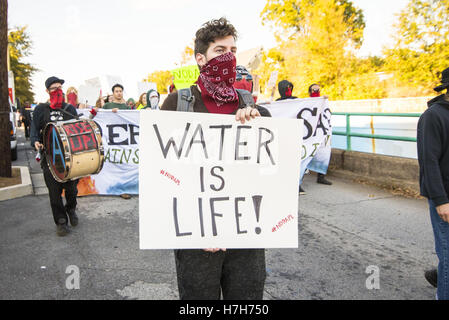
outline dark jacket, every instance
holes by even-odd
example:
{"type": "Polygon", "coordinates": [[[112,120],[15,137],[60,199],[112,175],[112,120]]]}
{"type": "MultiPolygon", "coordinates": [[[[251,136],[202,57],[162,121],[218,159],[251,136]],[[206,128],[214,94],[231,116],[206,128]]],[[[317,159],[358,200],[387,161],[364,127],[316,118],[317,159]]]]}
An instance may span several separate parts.
{"type": "Polygon", "coordinates": [[[73,119],[77,116],[77,112],[75,107],[64,102],[62,108],[69,114],[64,113],[59,109],[57,110],[51,109],[49,103],[40,103],[34,110],[33,115],[33,119],[31,125],[31,136],[30,138],[31,142],[31,146],[34,148],[35,141],[43,142],[42,132],[46,125],[50,122],[64,121],[73,119]]]}
{"type": "Polygon", "coordinates": [[[428,108],[421,116],[418,122],[417,135],[417,143],[418,159],[420,170],[420,185],[421,195],[433,201],[436,207],[449,202],[449,107],[449,102],[444,99],[444,95],[441,95],[428,102],[428,108]]]}
{"type": "Polygon", "coordinates": [[[298,98],[294,96],[288,97],[286,96],[286,92],[289,86],[290,88],[291,86],[292,90],[292,92],[294,87],[292,83],[287,80],[283,80],[278,83],[278,87],[279,93],[281,97],[276,100],[277,101],[288,99],[294,99],[298,98]]]}
{"type": "Polygon", "coordinates": [[[22,106],[19,110],[22,117],[22,122],[27,126],[29,126],[31,121],[31,117],[30,110],[27,110],[25,106],[22,106]]]}

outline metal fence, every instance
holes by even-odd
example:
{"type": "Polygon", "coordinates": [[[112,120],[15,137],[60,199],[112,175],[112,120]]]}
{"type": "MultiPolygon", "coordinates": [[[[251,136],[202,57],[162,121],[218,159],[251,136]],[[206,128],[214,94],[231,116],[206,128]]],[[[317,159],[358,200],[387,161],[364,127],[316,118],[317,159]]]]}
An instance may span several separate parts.
{"type": "MultiPolygon", "coordinates": [[[[416,137],[409,137],[389,135],[384,135],[374,134],[374,117],[420,117],[422,113],[359,113],[337,112],[333,112],[332,115],[342,116],[346,116],[346,131],[333,131],[332,133],[333,135],[346,136],[347,144],[347,150],[351,151],[351,138],[354,137],[369,138],[373,139],[373,147],[374,145],[374,139],[390,140],[397,141],[401,141],[416,142],[416,137]],[[372,134],[356,133],[351,131],[351,117],[356,116],[371,116],[371,126],[372,134]]],[[[373,150],[376,148],[374,146],[373,150]]]]}

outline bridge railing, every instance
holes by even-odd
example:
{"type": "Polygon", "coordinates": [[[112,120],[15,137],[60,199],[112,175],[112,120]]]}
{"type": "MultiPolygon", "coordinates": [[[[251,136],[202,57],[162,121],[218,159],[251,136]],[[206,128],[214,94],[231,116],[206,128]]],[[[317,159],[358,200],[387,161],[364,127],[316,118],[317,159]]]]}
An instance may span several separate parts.
{"type": "Polygon", "coordinates": [[[416,142],[416,137],[408,137],[402,136],[386,135],[374,134],[374,117],[408,117],[406,118],[415,117],[420,117],[422,113],[364,113],[342,112],[333,112],[332,115],[335,116],[346,116],[346,131],[332,131],[332,135],[346,136],[347,148],[345,149],[349,151],[352,149],[351,144],[351,137],[370,138],[373,140],[373,151],[374,149],[374,139],[390,140],[397,141],[401,141],[416,142]],[[372,133],[370,134],[351,132],[351,117],[357,116],[363,116],[365,117],[370,116],[371,120],[370,124],[372,133]]]}

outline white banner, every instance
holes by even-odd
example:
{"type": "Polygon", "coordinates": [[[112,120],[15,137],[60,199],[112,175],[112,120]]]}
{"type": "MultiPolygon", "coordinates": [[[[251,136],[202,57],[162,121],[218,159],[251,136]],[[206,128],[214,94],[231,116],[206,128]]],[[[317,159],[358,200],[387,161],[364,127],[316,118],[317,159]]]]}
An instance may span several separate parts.
{"type": "Polygon", "coordinates": [[[144,110],[141,114],[140,147],[140,180],[139,209],[140,249],[202,248],[296,248],[298,244],[298,179],[300,168],[301,141],[303,125],[302,120],[258,118],[241,125],[232,115],[225,115],[144,110]]]}
{"type": "MultiPolygon", "coordinates": [[[[113,195],[130,194],[139,194],[139,188],[138,174],[139,168],[139,111],[129,110],[122,110],[116,113],[106,110],[100,110],[97,115],[93,120],[101,126],[105,160],[102,171],[97,175],[81,179],[78,185],[78,192],[79,196],[93,194],[113,195]]],[[[82,118],[88,118],[89,114],[88,109],[83,109],[78,111],[83,114],[82,118]]]]}
{"type": "Polygon", "coordinates": [[[331,119],[331,114],[328,99],[322,98],[290,99],[275,102],[263,106],[268,109],[273,117],[285,118],[304,119],[304,125],[301,158],[301,171],[300,180],[302,181],[305,170],[308,169],[326,175],[331,155],[331,138],[332,134],[331,119]]]}

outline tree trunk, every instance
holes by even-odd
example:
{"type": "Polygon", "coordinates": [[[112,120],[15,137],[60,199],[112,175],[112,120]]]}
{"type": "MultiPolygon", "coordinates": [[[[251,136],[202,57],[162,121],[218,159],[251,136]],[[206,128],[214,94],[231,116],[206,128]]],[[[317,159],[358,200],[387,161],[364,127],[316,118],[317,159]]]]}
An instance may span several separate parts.
{"type": "Polygon", "coordinates": [[[8,36],[7,19],[7,14],[8,4],[7,0],[0,0],[0,177],[12,177],[11,163],[10,128],[9,121],[10,121],[9,117],[10,109],[9,105],[8,84],[7,55],[8,36]]]}
{"type": "Polygon", "coordinates": [[[11,140],[9,120],[9,114],[10,110],[9,106],[8,87],[8,67],[7,63],[8,37],[8,0],[0,0],[0,177],[11,177],[11,140]]]}

